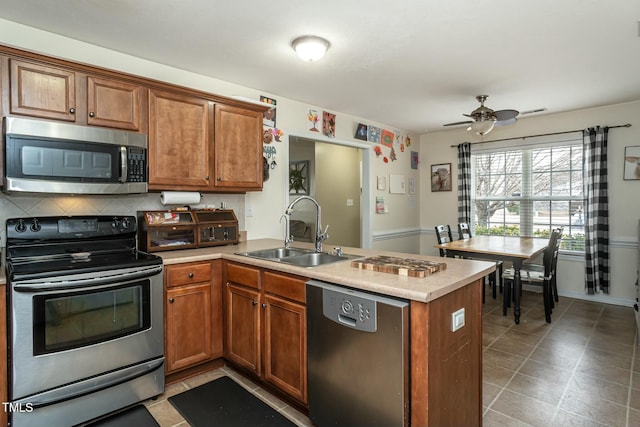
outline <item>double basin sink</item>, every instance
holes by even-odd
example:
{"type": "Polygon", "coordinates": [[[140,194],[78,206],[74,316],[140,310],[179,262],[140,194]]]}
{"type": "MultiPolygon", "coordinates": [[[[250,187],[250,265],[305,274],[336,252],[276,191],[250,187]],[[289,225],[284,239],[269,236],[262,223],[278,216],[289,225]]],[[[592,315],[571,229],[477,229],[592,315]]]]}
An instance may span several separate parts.
{"type": "Polygon", "coordinates": [[[260,259],[280,262],[302,267],[313,267],[356,258],[358,256],[343,254],[342,255],[295,248],[278,247],[269,249],[238,253],[236,254],[260,259]]]}

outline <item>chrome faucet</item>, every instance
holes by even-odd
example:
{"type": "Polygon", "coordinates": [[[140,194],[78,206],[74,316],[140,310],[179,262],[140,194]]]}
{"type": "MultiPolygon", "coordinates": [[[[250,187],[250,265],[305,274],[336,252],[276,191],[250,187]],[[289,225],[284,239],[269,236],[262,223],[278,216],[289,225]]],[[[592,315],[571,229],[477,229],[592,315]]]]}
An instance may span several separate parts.
{"type": "Polygon", "coordinates": [[[284,218],[285,222],[285,230],[284,245],[285,249],[289,249],[291,241],[293,241],[293,236],[291,235],[290,228],[290,219],[289,215],[285,214],[284,214],[280,217],[280,221],[281,223],[284,218]]]}
{"type": "MultiPolygon", "coordinates": [[[[313,198],[309,196],[301,196],[289,204],[285,211],[285,214],[290,217],[291,213],[293,212],[293,208],[296,204],[302,200],[308,200],[312,202],[316,207],[317,212],[316,219],[316,225],[315,248],[316,252],[322,252],[322,242],[328,238],[328,224],[323,233],[321,223],[321,208],[317,201],[313,198]]],[[[289,242],[293,240],[290,235],[288,236],[289,242]]],[[[285,246],[288,244],[287,239],[285,239],[285,246]]],[[[287,231],[287,235],[289,235],[289,231],[287,231]]]]}

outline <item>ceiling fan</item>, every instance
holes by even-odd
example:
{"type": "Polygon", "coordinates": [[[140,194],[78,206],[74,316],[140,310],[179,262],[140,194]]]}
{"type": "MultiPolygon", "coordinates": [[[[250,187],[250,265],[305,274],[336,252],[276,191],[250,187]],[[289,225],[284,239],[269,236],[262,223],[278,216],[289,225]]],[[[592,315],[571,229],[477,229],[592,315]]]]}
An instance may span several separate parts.
{"type": "Polygon", "coordinates": [[[443,126],[452,126],[464,124],[470,124],[467,130],[472,131],[481,136],[490,132],[496,124],[499,126],[512,124],[516,122],[519,111],[512,109],[499,110],[495,111],[485,106],[484,103],[488,97],[488,95],[479,95],[475,97],[480,104],[481,105],[469,114],[463,114],[463,115],[472,119],[471,120],[449,123],[443,126]]]}

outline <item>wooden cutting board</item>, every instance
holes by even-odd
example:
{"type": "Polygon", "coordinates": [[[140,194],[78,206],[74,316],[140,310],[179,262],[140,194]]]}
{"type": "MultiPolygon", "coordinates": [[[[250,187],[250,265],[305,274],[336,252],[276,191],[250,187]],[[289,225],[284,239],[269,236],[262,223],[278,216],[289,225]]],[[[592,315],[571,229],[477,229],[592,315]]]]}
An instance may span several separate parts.
{"type": "Polygon", "coordinates": [[[352,267],[366,270],[419,278],[423,278],[435,273],[446,269],[446,263],[429,261],[386,256],[376,256],[363,259],[351,261],[352,267]]]}

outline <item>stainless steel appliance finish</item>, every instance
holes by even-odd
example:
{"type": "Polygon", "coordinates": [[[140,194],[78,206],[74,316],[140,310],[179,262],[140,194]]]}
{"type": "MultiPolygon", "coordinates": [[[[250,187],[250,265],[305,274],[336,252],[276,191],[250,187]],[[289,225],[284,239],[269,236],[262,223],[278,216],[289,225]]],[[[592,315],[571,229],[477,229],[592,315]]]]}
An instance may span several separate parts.
{"type": "Polygon", "coordinates": [[[70,427],[162,393],[164,389],[163,288],[161,258],[135,250],[136,217],[65,217],[19,218],[7,220],[7,268],[9,283],[9,337],[10,345],[9,396],[12,407],[24,409],[11,413],[12,427],[52,425],[70,427]]]}
{"type": "Polygon", "coordinates": [[[307,283],[308,394],[310,420],[319,427],[340,426],[384,427],[407,426],[409,421],[408,342],[408,325],[409,311],[407,302],[313,280],[307,283]]]}
{"type": "Polygon", "coordinates": [[[5,192],[65,193],[72,194],[119,194],[147,192],[147,135],[120,130],[76,125],[15,117],[4,117],[3,122],[4,178],[5,192]]]}

